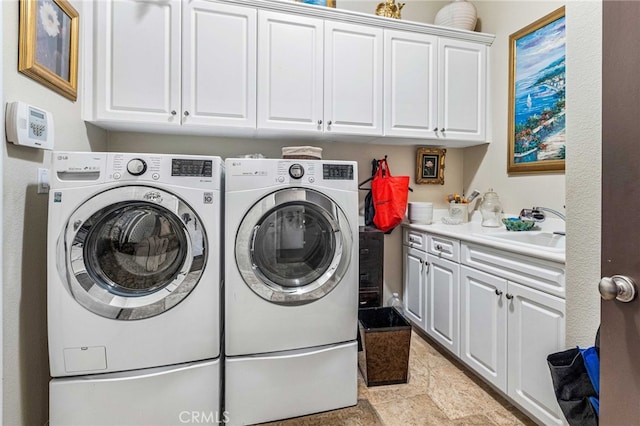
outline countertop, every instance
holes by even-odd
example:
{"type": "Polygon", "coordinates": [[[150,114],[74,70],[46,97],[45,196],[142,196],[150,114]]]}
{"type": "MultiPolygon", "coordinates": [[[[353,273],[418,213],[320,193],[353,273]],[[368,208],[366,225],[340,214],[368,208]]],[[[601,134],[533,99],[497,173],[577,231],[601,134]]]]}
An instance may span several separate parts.
{"type": "MultiPolygon", "coordinates": [[[[551,250],[529,244],[514,242],[507,240],[498,240],[490,235],[497,232],[502,233],[508,232],[504,226],[493,228],[481,226],[481,217],[479,213],[475,212],[470,222],[456,225],[450,225],[442,223],[441,218],[447,215],[446,210],[434,210],[434,219],[431,225],[427,225],[403,222],[402,226],[408,228],[439,235],[515,253],[564,264],[566,251],[551,250]]],[[[565,224],[563,220],[549,217],[544,222],[538,223],[532,231],[519,231],[528,233],[543,232],[548,233],[565,231],[565,224]]],[[[505,214],[504,217],[514,217],[518,215],[505,214]]]]}

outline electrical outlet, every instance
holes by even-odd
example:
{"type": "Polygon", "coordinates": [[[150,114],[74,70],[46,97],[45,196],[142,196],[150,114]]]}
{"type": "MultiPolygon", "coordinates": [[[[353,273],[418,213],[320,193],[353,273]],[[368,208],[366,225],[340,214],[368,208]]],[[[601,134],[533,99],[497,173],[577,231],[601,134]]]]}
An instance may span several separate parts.
{"type": "Polygon", "coordinates": [[[37,192],[39,194],[49,194],[49,173],[48,169],[44,168],[38,168],[37,175],[37,185],[38,183],[37,192]]]}

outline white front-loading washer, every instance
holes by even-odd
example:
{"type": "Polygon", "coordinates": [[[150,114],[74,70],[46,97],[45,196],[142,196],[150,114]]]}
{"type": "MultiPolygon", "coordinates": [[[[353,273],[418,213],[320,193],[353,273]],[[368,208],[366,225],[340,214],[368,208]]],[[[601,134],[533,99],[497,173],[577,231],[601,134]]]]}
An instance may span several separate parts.
{"type": "Polygon", "coordinates": [[[225,407],[231,424],[252,424],[355,405],[357,401],[357,372],[358,216],[357,166],[356,162],[264,159],[226,159],[225,228],[225,407]]]}
{"type": "MultiPolygon", "coordinates": [[[[162,409],[175,412],[164,423],[177,425],[179,413],[196,392],[216,396],[197,410],[217,412],[219,408],[220,344],[221,230],[224,163],[219,157],[182,155],[53,152],[51,165],[48,234],[48,326],[51,381],[50,409],[52,424],[80,423],[95,412],[111,413],[104,422],[123,425],[131,421],[115,403],[123,393],[140,400],[139,412],[153,409],[153,401],[173,400],[172,404],[162,409]],[[182,390],[192,385],[190,393],[173,393],[176,382],[182,390]],[[75,410],[62,412],[63,408],[77,403],[75,410]],[[87,401],[103,401],[99,408],[87,401]],[[195,382],[188,377],[201,377],[195,382]]],[[[158,424],[158,417],[149,416],[149,424],[158,424]]]]}

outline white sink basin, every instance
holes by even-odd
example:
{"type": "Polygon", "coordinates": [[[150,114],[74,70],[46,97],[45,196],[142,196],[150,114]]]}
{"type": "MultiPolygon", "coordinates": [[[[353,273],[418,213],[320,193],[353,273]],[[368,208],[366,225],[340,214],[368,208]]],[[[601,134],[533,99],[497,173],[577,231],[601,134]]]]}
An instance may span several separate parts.
{"type": "Polygon", "coordinates": [[[550,232],[534,231],[523,231],[521,232],[507,231],[476,235],[486,238],[522,245],[526,245],[535,248],[556,252],[565,252],[565,236],[556,234],[550,232]]]}

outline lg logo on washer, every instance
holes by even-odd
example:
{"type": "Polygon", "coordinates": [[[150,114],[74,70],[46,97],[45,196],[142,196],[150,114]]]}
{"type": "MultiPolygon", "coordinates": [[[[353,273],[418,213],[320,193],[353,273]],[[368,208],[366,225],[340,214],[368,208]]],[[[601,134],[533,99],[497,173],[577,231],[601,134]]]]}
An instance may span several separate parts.
{"type": "Polygon", "coordinates": [[[180,423],[185,424],[227,424],[230,420],[229,413],[225,411],[221,413],[211,411],[207,412],[203,411],[181,411],[179,414],[179,419],[180,423]]]}

